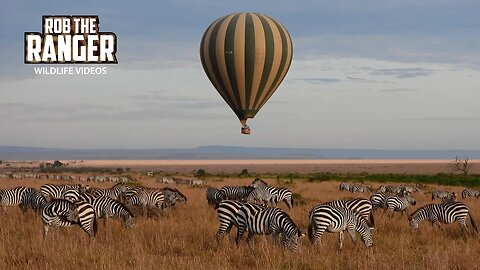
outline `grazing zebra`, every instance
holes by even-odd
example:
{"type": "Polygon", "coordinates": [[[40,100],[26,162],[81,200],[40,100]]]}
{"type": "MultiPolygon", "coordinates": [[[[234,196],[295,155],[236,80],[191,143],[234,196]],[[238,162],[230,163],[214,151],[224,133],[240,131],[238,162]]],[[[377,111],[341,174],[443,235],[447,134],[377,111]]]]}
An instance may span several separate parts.
{"type": "Polygon", "coordinates": [[[270,205],[274,207],[275,207],[277,201],[275,192],[272,193],[272,190],[267,187],[263,186],[254,189],[249,195],[246,200],[246,202],[251,203],[255,203],[268,206],[270,205]]]}
{"type": "Polygon", "coordinates": [[[400,185],[400,188],[411,193],[417,192],[421,192],[421,190],[417,187],[406,185],[400,185]]]}
{"type": "Polygon", "coordinates": [[[375,193],[370,196],[370,200],[372,204],[372,207],[373,211],[374,211],[379,208],[385,209],[385,210],[387,209],[386,204],[387,195],[385,193],[381,192],[376,192],[378,193],[375,193]]]}
{"type": "Polygon", "coordinates": [[[473,227],[477,233],[478,229],[470,213],[469,212],[469,208],[464,204],[460,202],[453,202],[455,203],[439,204],[429,204],[422,207],[413,212],[408,218],[409,221],[412,228],[418,229],[420,221],[425,220],[432,222],[432,227],[435,223],[441,229],[441,223],[448,224],[458,222],[464,236],[466,235],[467,227],[466,222],[467,214],[473,227]]]}
{"type": "Polygon", "coordinates": [[[385,186],[384,189],[385,189],[384,193],[393,194],[391,195],[396,195],[400,193],[405,191],[405,187],[399,186],[385,186]]]}
{"type": "Polygon", "coordinates": [[[366,220],[358,215],[350,209],[339,207],[335,207],[328,205],[318,205],[312,209],[309,213],[308,235],[311,242],[315,244],[320,241],[320,238],[326,231],[332,233],[339,232],[339,243],[340,251],[343,247],[344,231],[347,230],[351,237],[355,245],[356,243],[356,231],[360,234],[364,244],[368,247],[373,245],[372,232],[373,228],[370,228],[366,220]]]}
{"type": "Polygon", "coordinates": [[[225,194],[218,189],[211,187],[207,187],[206,192],[206,197],[208,204],[214,206],[214,208],[218,207],[218,204],[224,200],[226,199],[225,196],[225,194]]]}
{"type": "Polygon", "coordinates": [[[122,219],[125,228],[134,228],[134,222],[133,218],[134,216],[130,210],[122,203],[107,196],[101,196],[97,197],[92,194],[84,193],[86,194],[82,194],[81,199],[91,204],[94,208],[96,217],[100,219],[104,218],[104,225],[106,225],[106,220],[116,216],[122,219]]]}
{"type": "Polygon", "coordinates": [[[23,194],[23,196],[21,200],[21,208],[25,210],[26,210],[31,207],[34,211],[41,211],[46,204],[47,202],[45,198],[40,191],[33,188],[27,188],[23,194]]]}
{"type": "Polygon", "coordinates": [[[477,198],[480,197],[480,191],[475,190],[471,189],[466,189],[462,191],[462,198],[464,199],[470,196],[473,197],[477,198]]]}
{"type": "Polygon", "coordinates": [[[6,211],[6,207],[9,206],[17,206],[21,205],[23,197],[23,195],[27,189],[26,187],[18,187],[10,189],[0,190],[0,203],[5,213],[6,211]]]}
{"type": "MultiPolygon", "coordinates": [[[[143,211],[143,215],[147,215],[147,207],[162,209],[163,204],[165,199],[163,192],[159,189],[142,189],[137,191],[134,195],[129,196],[125,198],[126,205],[138,206],[142,206],[143,211]]],[[[130,189],[127,193],[131,191],[130,189]]]]}
{"type": "Polygon", "coordinates": [[[345,190],[350,191],[350,185],[352,184],[346,183],[341,183],[339,186],[339,190],[341,191],[345,190]]]}
{"type": "Polygon", "coordinates": [[[376,193],[386,193],[387,191],[387,190],[386,186],[382,185],[376,190],[376,193]]]}
{"type": "Polygon", "coordinates": [[[448,196],[442,197],[442,202],[441,202],[442,204],[453,203],[457,201],[457,197],[455,192],[452,192],[447,195],[448,196]]]}
{"type": "Polygon", "coordinates": [[[261,188],[264,190],[260,190],[258,195],[254,194],[249,200],[257,200],[257,201],[261,200],[270,201],[275,207],[278,202],[284,201],[287,206],[288,206],[290,210],[293,206],[293,195],[291,191],[287,188],[277,188],[269,185],[264,181],[258,178],[250,184],[250,187],[256,188],[261,188]]]}
{"type": "Polygon", "coordinates": [[[186,203],[187,201],[187,197],[178,190],[178,189],[166,187],[166,188],[161,189],[165,197],[164,202],[162,205],[162,209],[165,209],[172,206],[175,207],[175,205],[177,201],[186,203]]]}
{"type": "Polygon", "coordinates": [[[269,186],[266,182],[259,178],[257,178],[248,186],[256,188],[261,187],[269,186]]]}
{"type": "Polygon", "coordinates": [[[409,192],[403,192],[396,196],[391,196],[387,197],[385,204],[387,209],[390,211],[390,216],[393,217],[395,211],[399,212],[404,213],[405,213],[409,205],[415,205],[417,201],[413,198],[409,192]]]}
{"type": "Polygon", "coordinates": [[[353,193],[357,192],[366,193],[370,193],[372,192],[371,188],[370,188],[366,186],[354,184],[350,184],[349,189],[349,191],[353,193]]]}
{"type": "Polygon", "coordinates": [[[124,183],[117,183],[112,187],[108,189],[94,188],[90,188],[88,192],[98,197],[102,196],[106,196],[111,198],[115,200],[119,200],[122,194],[126,192],[128,190],[132,188],[124,183]]]}
{"type": "Polygon", "coordinates": [[[68,227],[77,223],[88,235],[92,241],[96,237],[97,229],[95,211],[92,205],[87,202],[79,201],[73,203],[67,200],[59,199],[53,199],[45,205],[41,213],[44,229],[44,233],[43,235],[44,239],[47,237],[49,226],[60,227],[68,227]]]}
{"type": "Polygon", "coordinates": [[[450,196],[451,192],[445,191],[439,191],[437,190],[432,192],[432,201],[433,201],[438,198],[439,199],[441,199],[445,197],[450,196]]]}
{"type": "Polygon", "coordinates": [[[82,194],[86,192],[89,188],[88,186],[84,186],[80,184],[74,185],[60,185],[50,184],[46,184],[42,186],[41,185],[40,191],[45,198],[47,199],[51,199],[55,198],[60,199],[66,199],[65,194],[70,200],[74,201],[72,200],[78,199],[77,193],[82,194]]]}
{"type": "Polygon", "coordinates": [[[255,234],[262,234],[267,235],[272,233],[276,236],[280,235],[280,240],[284,247],[288,248],[294,251],[298,251],[299,245],[299,239],[304,236],[297,226],[289,216],[279,208],[266,208],[258,210],[251,208],[244,204],[240,209],[237,215],[238,228],[236,240],[237,246],[243,235],[246,230],[248,230],[247,242],[251,243],[255,234]]]}
{"type": "Polygon", "coordinates": [[[235,200],[239,201],[244,202],[248,196],[254,189],[253,187],[245,186],[226,186],[221,188],[220,193],[221,191],[224,195],[225,199],[230,200],[235,200]]]}
{"type": "Polygon", "coordinates": [[[226,200],[219,203],[216,209],[217,215],[219,219],[220,223],[219,229],[216,234],[216,239],[218,243],[221,240],[225,234],[229,233],[234,225],[238,227],[237,215],[241,207],[245,205],[247,207],[251,208],[251,211],[257,211],[265,208],[265,207],[257,204],[253,204],[247,203],[246,204],[236,201],[230,200],[226,200]]]}
{"type": "Polygon", "coordinates": [[[343,200],[339,200],[331,201],[323,204],[325,204],[334,207],[340,207],[345,208],[351,210],[369,222],[369,227],[373,227],[375,223],[373,213],[373,209],[371,201],[367,199],[361,198],[354,198],[356,199],[343,200]]]}

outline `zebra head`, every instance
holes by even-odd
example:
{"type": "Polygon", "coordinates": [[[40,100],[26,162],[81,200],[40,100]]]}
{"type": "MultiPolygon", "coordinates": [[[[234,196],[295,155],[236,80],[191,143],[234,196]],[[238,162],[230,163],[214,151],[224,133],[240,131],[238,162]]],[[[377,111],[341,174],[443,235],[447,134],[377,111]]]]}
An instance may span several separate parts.
{"type": "Polygon", "coordinates": [[[259,178],[256,178],[250,185],[250,187],[254,187],[255,188],[268,186],[268,184],[266,182],[259,178]]]}
{"type": "Polygon", "coordinates": [[[419,222],[418,217],[420,216],[420,212],[419,211],[421,208],[420,209],[414,212],[408,216],[409,223],[411,227],[412,228],[416,230],[419,226],[419,222]]]}
{"type": "Polygon", "coordinates": [[[126,216],[123,220],[123,223],[125,228],[130,229],[134,228],[135,225],[134,220],[132,215],[130,215],[126,216]]]}
{"type": "Polygon", "coordinates": [[[412,205],[416,205],[416,201],[413,197],[409,191],[408,193],[404,193],[404,197],[408,203],[412,205]]]}

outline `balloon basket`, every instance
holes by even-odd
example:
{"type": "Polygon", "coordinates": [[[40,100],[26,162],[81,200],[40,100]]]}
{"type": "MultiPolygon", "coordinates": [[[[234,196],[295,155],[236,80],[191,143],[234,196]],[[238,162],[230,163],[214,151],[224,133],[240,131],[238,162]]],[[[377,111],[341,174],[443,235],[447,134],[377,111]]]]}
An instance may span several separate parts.
{"type": "Polygon", "coordinates": [[[241,134],[251,134],[251,130],[250,127],[245,125],[246,126],[242,126],[241,130],[241,134]]]}

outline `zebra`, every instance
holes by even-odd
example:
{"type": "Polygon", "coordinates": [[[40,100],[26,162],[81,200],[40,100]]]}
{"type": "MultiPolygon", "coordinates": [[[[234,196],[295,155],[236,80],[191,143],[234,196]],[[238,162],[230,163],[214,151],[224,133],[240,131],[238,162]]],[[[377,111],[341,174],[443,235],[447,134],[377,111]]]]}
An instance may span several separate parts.
{"type": "Polygon", "coordinates": [[[470,196],[473,197],[477,198],[480,197],[480,191],[475,190],[471,189],[466,189],[462,191],[462,198],[465,199],[470,196]]]}
{"type": "Polygon", "coordinates": [[[186,203],[187,201],[187,197],[178,190],[174,188],[171,188],[167,187],[161,189],[165,197],[164,202],[162,205],[162,209],[165,209],[171,206],[175,207],[175,205],[177,201],[186,203]]]}
{"type": "Polygon", "coordinates": [[[452,192],[450,193],[446,196],[441,198],[442,202],[441,203],[443,204],[452,203],[457,201],[457,197],[455,192],[452,192]]]}
{"type": "Polygon", "coordinates": [[[76,190],[79,194],[86,193],[89,188],[88,186],[84,186],[80,184],[74,185],[60,185],[50,184],[46,184],[41,186],[40,191],[45,198],[54,198],[65,199],[65,193],[70,194],[70,199],[75,199],[76,195],[75,192],[67,192],[71,190],[76,190]]]}
{"type": "Polygon", "coordinates": [[[309,238],[312,244],[315,244],[320,241],[320,237],[325,233],[325,231],[333,233],[338,232],[339,234],[339,246],[341,251],[343,247],[344,231],[347,230],[351,237],[355,245],[356,243],[356,231],[360,234],[364,244],[368,247],[373,245],[372,230],[374,229],[369,227],[367,221],[349,209],[341,207],[335,207],[328,205],[319,205],[310,210],[309,214],[308,233],[309,238]]]}
{"type": "Polygon", "coordinates": [[[86,193],[81,196],[82,200],[91,204],[95,210],[95,214],[98,219],[104,219],[104,227],[106,224],[106,220],[112,217],[117,216],[122,219],[125,228],[129,229],[134,227],[134,222],[133,218],[134,216],[130,210],[122,203],[107,196],[101,196],[97,197],[92,194],[86,193]]]}
{"type": "Polygon", "coordinates": [[[406,185],[400,185],[400,188],[411,193],[417,192],[421,192],[421,190],[417,187],[406,185]]]}
{"type": "Polygon", "coordinates": [[[422,207],[418,209],[409,215],[408,219],[411,227],[415,229],[418,229],[420,221],[425,220],[432,222],[432,226],[436,224],[441,230],[441,224],[448,224],[456,222],[459,224],[461,229],[464,236],[466,235],[467,228],[466,221],[467,215],[469,216],[472,226],[477,233],[478,229],[471,214],[469,213],[469,209],[464,203],[458,202],[442,204],[429,204],[422,207]]]}
{"type": "Polygon", "coordinates": [[[451,192],[445,191],[441,191],[437,190],[432,192],[432,201],[433,201],[438,198],[439,199],[441,199],[450,195],[451,192]]]}
{"type": "Polygon", "coordinates": [[[237,200],[242,202],[246,202],[245,201],[248,196],[254,189],[253,187],[245,186],[225,186],[220,189],[220,192],[224,193],[224,195],[225,199],[232,200],[237,200]]]}
{"type": "Polygon", "coordinates": [[[266,182],[259,178],[256,178],[249,186],[254,188],[263,187],[269,186],[266,182]]]}
{"type": "Polygon", "coordinates": [[[411,196],[410,192],[403,192],[396,196],[388,196],[385,202],[386,207],[390,212],[390,216],[393,217],[395,211],[403,213],[406,213],[406,211],[409,205],[416,205],[416,200],[411,196]]]}
{"type": "Polygon", "coordinates": [[[10,189],[0,190],[0,203],[5,213],[6,211],[6,207],[9,206],[20,206],[22,202],[23,196],[23,195],[27,189],[26,187],[18,187],[10,189]]]}
{"type": "Polygon", "coordinates": [[[163,194],[162,190],[158,189],[142,189],[137,191],[134,195],[128,196],[126,199],[126,205],[138,206],[142,206],[143,215],[147,215],[147,207],[162,209],[165,198],[164,194],[163,194]]]}
{"type": "Polygon", "coordinates": [[[385,189],[384,193],[386,193],[396,195],[400,193],[405,191],[405,187],[399,186],[385,186],[385,188],[383,189],[385,189]]]}
{"type": "Polygon", "coordinates": [[[206,192],[206,197],[208,204],[214,206],[214,208],[218,207],[218,204],[222,201],[226,199],[225,197],[225,193],[221,192],[219,191],[221,190],[211,187],[207,187],[206,192]]]}
{"type": "Polygon", "coordinates": [[[334,207],[338,207],[345,208],[351,210],[369,222],[368,226],[373,227],[375,224],[373,213],[373,209],[371,201],[367,199],[361,198],[354,198],[356,199],[342,200],[336,200],[325,203],[323,204],[328,205],[334,207]]]}
{"type": "Polygon", "coordinates": [[[95,211],[92,205],[87,202],[81,201],[77,201],[73,203],[67,200],[61,199],[53,199],[47,203],[43,209],[41,215],[44,229],[43,238],[46,239],[49,230],[49,226],[60,227],[67,227],[78,224],[90,238],[92,240],[96,237],[97,229],[95,211]]]}
{"type": "Polygon", "coordinates": [[[236,240],[237,246],[243,235],[243,233],[248,230],[247,242],[251,243],[255,234],[263,234],[267,235],[272,233],[276,236],[280,236],[280,240],[284,247],[288,248],[294,251],[298,251],[300,238],[304,236],[288,214],[284,212],[279,208],[272,208],[268,207],[260,210],[253,209],[244,204],[239,210],[237,217],[238,227],[236,240]]]}
{"type": "Polygon", "coordinates": [[[385,209],[386,211],[386,202],[387,196],[386,194],[382,192],[378,192],[378,189],[377,192],[373,194],[370,196],[370,200],[372,205],[372,210],[374,211],[379,208],[385,209]]]}
{"type": "Polygon", "coordinates": [[[35,211],[41,211],[46,204],[47,202],[45,198],[40,191],[33,188],[27,188],[23,194],[23,196],[21,200],[21,207],[24,211],[28,209],[28,208],[32,208],[35,211]]]}
{"type": "Polygon", "coordinates": [[[353,193],[357,192],[361,192],[361,193],[365,192],[366,193],[370,193],[372,192],[371,188],[370,188],[366,186],[354,184],[350,184],[349,187],[349,191],[353,193]]]}
{"type": "MultiPolygon", "coordinates": [[[[290,210],[293,206],[293,195],[291,191],[287,188],[277,188],[269,185],[264,181],[257,177],[250,185],[250,187],[257,188],[261,188],[264,190],[259,191],[260,195],[257,199],[267,199],[267,201],[271,201],[274,207],[279,201],[284,201],[290,210]]],[[[252,194],[252,198],[249,200],[255,200],[252,194]]]]}
{"type": "Polygon", "coordinates": [[[350,185],[352,184],[346,183],[341,183],[339,186],[339,190],[341,191],[345,190],[350,191],[350,185]]]}
{"type": "Polygon", "coordinates": [[[276,194],[272,194],[271,190],[266,187],[262,186],[263,187],[258,187],[253,190],[249,195],[246,200],[246,202],[251,203],[256,203],[268,206],[270,202],[270,204],[275,207],[276,201],[279,201],[276,198],[276,194]]]}
{"type": "Polygon", "coordinates": [[[224,235],[230,232],[234,225],[238,227],[237,216],[240,209],[244,205],[252,209],[252,211],[257,211],[265,208],[264,206],[256,204],[247,203],[245,204],[237,201],[229,200],[224,200],[218,204],[216,210],[218,218],[219,218],[220,224],[219,228],[216,234],[216,238],[217,242],[220,242],[224,235]]]}
{"type": "Polygon", "coordinates": [[[112,187],[108,189],[92,188],[90,188],[88,192],[98,197],[102,196],[106,196],[111,198],[115,200],[119,200],[121,195],[128,190],[132,188],[124,183],[117,183],[112,187]]]}

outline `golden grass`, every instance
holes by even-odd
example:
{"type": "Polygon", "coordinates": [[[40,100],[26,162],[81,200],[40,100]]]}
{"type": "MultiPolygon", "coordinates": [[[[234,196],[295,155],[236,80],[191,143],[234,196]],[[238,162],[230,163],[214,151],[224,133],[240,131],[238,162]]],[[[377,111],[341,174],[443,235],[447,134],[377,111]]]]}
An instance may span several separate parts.
{"type": "MultiPolygon", "coordinates": [[[[380,211],[375,214],[377,224],[374,236],[374,246],[368,249],[359,241],[355,247],[346,234],[343,252],[338,250],[338,234],[327,233],[323,236],[321,245],[313,246],[304,237],[299,253],[294,253],[273,242],[272,237],[256,236],[253,247],[248,247],[244,240],[237,248],[234,240],[235,228],[219,246],[214,239],[219,223],[214,210],[207,205],[204,194],[205,189],[182,186],[176,187],[188,197],[187,205],[182,204],[155,218],[135,217],[136,227],[131,230],[125,229],[119,220],[109,220],[106,226],[99,222],[99,232],[96,240],[90,243],[87,236],[79,227],[61,228],[58,234],[51,228],[47,240],[42,239],[42,224],[39,215],[31,212],[24,214],[16,207],[8,208],[6,213],[1,212],[0,225],[0,269],[77,269],[85,267],[91,269],[278,269],[472,269],[480,267],[477,256],[480,245],[477,234],[463,241],[458,224],[444,226],[443,232],[422,222],[418,232],[411,231],[405,216],[390,219],[380,211]]],[[[338,191],[336,182],[308,183],[298,181],[288,187],[293,191],[302,195],[307,203],[288,212],[301,229],[306,232],[308,210],[320,202],[352,196],[350,193],[338,191]]],[[[8,188],[20,185],[38,187],[47,182],[43,180],[1,180],[0,188],[8,188]]],[[[465,199],[476,221],[480,224],[479,200],[465,199]]],[[[225,181],[213,182],[214,186],[249,184],[249,179],[230,179],[225,181]]],[[[430,203],[430,194],[420,194],[415,196],[418,202],[417,207],[430,203]]],[[[158,187],[163,186],[146,179],[147,186],[158,187]]],[[[111,187],[111,183],[92,184],[92,186],[111,187]]],[[[460,193],[461,188],[444,188],[460,193]]]]}

